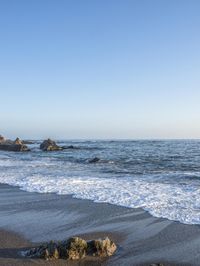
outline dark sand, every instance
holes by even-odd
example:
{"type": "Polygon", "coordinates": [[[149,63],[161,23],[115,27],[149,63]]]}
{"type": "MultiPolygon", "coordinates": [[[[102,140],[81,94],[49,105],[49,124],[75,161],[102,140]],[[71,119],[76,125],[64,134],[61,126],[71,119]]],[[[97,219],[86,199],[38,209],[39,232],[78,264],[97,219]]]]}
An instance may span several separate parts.
{"type": "Polygon", "coordinates": [[[153,217],[141,209],[133,209],[116,206],[104,203],[94,203],[88,200],[82,200],[74,199],[70,196],[63,196],[52,194],[46,194],[30,193],[22,191],[18,188],[0,184],[0,266],[29,265],[91,265],[116,265],[128,266],[145,265],[161,262],[165,265],[200,265],[200,226],[196,225],[186,225],[158,218],[153,217]],[[64,260],[54,261],[45,261],[37,259],[29,259],[22,257],[20,251],[45,241],[54,240],[62,240],[75,235],[82,236],[86,239],[90,239],[108,236],[118,244],[118,252],[112,257],[102,260],[91,259],[87,258],[81,261],[75,262],[68,262],[64,260]]]}

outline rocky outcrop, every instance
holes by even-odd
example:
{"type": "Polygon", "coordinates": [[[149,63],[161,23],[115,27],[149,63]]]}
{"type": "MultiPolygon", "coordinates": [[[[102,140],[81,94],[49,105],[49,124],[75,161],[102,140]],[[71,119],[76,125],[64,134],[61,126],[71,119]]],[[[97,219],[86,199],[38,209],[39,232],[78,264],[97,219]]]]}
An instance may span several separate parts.
{"type": "Polygon", "coordinates": [[[46,139],[48,140],[45,140],[41,143],[40,148],[41,149],[44,151],[55,151],[62,150],[63,148],[57,145],[56,142],[50,139],[46,139]]]}
{"type": "Polygon", "coordinates": [[[87,248],[87,242],[84,240],[78,237],[74,237],[62,243],[62,246],[61,244],[59,248],[58,246],[59,253],[61,258],[73,260],[76,260],[84,258],[86,256],[87,248]]]}
{"type": "Polygon", "coordinates": [[[114,252],[115,252],[117,247],[116,247],[115,243],[108,238],[107,238],[103,240],[93,240],[88,242],[88,249],[89,253],[90,253],[94,256],[105,257],[112,256],[114,252]]]}
{"type": "Polygon", "coordinates": [[[13,144],[13,141],[9,139],[7,139],[1,135],[0,136],[0,144],[13,144]]]}
{"type": "Polygon", "coordinates": [[[43,245],[39,247],[33,248],[25,252],[25,255],[29,257],[36,258],[42,258],[47,260],[58,259],[78,260],[82,259],[86,256],[91,256],[106,257],[110,256],[114,254],[117,248],[114,242],[113,242],[108,238],[101,240],[102,239],[96,240],[86,241],[83,239],[78,237],[74,237],[64,241],[58,242],[54,242],[52,241],[43,245]]]}
{"type": "Polygon", "coordinates": [[[0,150],[9,151],[20,152],[29,151],[28,147],[25,145],[9,144],[0,144],[0,150]]]}
{"type": "Polygon", "coordinates": [[[18,145],[23,145],[23,141],[21,140],[17,137],[15,141],[14,140],[13,144],[18,145]]]}
{"type": "Polygon", "coordinates": [[[22,141],[18,138],[14,141],[8,140],[1,136],[0,141],[0,150],[9,151],[20,152],[25,151],[29,151],[28,147],[25,145],[24,145],[22,141]]]}
{"type": "Polygon", "coordinates": [[[0,144],[6,141],[6,140],[1,134],[0,137],[0,144]]]}

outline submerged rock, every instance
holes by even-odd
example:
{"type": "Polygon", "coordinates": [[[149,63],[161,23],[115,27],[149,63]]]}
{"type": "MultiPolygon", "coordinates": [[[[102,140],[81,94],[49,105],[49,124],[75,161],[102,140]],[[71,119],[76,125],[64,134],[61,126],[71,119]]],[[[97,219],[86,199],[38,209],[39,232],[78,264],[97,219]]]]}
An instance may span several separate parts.
{"type": "Polygon", "coordinates": [[[96,157],[94,158],[89,160],[89,163],[96,163],[100,161],[100,158],[96,157]]]}
{"type": "Polygon", "coordinates": [[[154,264],[150,264],[150,266],[164,266],[164,264],[160,263],[156,263],[154,264]]]}
{"type": "Polygon", "coordinates": [[[56,142],[50,139],[46,139],[48,140],[45,140],[41,143],[40,148],[41,149],[44,151],[55,151],[62,150],[63,148],[57,145],[56,142]]]}
{"type": "Polygon", "coordinates": [[[72,145],[70,145],[65,148],[69,149],[73,149],[76,148],[72,145]]]}
{"type": "Polygon", "coordinates": [[[156,264],[152,263],[154,264],[150,264],[150,266],[164,266],[164,264],[160,263],[154,263],[156,264]]]}
{"type": "Polygon", "coordinates": [[[29,257],[36,258],[42,258],[47,260],[58,259],[78,260],[83,259],[86,255],[93,256],[105,257],[113,255],[117,248],[114,242],[113,242],[108,238],[107,238],[103,240],[92,240],[87,242],[83,239],[78,237],[73,237],[65,241],[55,242],[51,241],[47,243],[35,248],[31,248],[31,249],[25,252],[25,255],[29,257]]]}
{"type": "Polygon", "coordinates": [[[65,150],[69,150],[67,149],[71,150],[74,149],[72,150],[77,150],[81,148],[77,147],[76,147],[72,145],[68,145],[70,146],[63,146],[61,147],[65,150]]]}
{"type": "Polygon", "coordinates": [[[22,140],[23,144],[34,144],[36,142],[29,140],[23,140],[23,142],[22,140]]]}

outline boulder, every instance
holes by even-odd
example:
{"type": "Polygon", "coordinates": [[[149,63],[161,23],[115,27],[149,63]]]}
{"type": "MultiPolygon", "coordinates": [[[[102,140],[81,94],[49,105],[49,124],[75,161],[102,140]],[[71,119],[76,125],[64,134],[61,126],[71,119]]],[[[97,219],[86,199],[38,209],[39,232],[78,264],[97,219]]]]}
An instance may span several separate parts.
{"type": "Polygon", "coordinates": [[[84,258],[86,256],[87,246],[87,242],[84,240],[78,237],[74,237],[64,242],[59,246],[59,251],[61,259],[62,258],[66,258],[70,260],[76,260],[84,258]]]}
{"type": "Polygon", "coordinates": [[[55,151],[62,150],[62,147],[58,146],[55,141],[51,140],[52,139],[48,139],[46,140],[45,140],[41,143],[40,148],[41,149],[44,151],[55,151]]]}
{"type": "Polygon", "coordinates": [[[111,256],[113,255],[117,248],[114,242],[109,239],[110,238],[106,238],[102,240],[101,239],[97,240],[93,240],[89,242],[88,243],[88,252],[94,256],[104,257],[111,256]]]}
{"type": "Polygon", "coordinates": [[[46,259],[46,260],[53,259],[59,259],[59,256],[58,247],[57,243],[56,243],[52,241],[50,241],[50,242],[43,251],[42,257],[46,259]]]}
{"type": "Polygon", "coordinates": [[[0,143],[2,143],[6,141],[6,140],[1,134],[0,136],[0,143]]]}
{"type": "Polygon", "coordinates": [[[0,144],[0,150],[9,151],[19,152],[30,151],[26,145],[9,144],[8,144],[0,144]]]}
{"type": "Polygon", "coordinates": [[[21,140],[17,137],[15,141],[12,143],[18,145],[23,145],[23,141],[21,140]]]}
{"type": "Polygon", "coordinates": [[[13,144],[13,141],[9,139],[4,139],[6,140],[0,143],[1,144],[6,144],[8,145],[11,144],[9,145],[13,144]]]}

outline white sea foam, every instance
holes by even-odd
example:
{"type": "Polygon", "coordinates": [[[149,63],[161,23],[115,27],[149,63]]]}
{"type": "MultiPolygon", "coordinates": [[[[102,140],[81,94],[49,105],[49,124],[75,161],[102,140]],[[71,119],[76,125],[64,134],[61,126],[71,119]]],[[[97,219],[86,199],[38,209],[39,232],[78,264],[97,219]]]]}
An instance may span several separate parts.
{"type": "Polygon", "coordinates": [[[15,173],[11,171],[0,174],[0,182],[20,187],[22,189],[31,192],[35,192],[44,193],[51,192],[59,194],[73,194],[74,197],[84,199],[89,199],[98,202],[105,202],[122,206],[136,208],[141,207],[149,212],[154,216],[158,217],[162,217],[188,224],[200,224],[200,189],[193,181],[191,184],[188,182],[183,184],[179,183],[159,182],[159,180],[156,176],[148,178],[127,177],[123,178],[103,178],[80,176],[71,176],[71,177],[63,175],[53,176],[43,173],[44,174],[31,173],[31,174],[26,171],[25,175],[19,168],[19,171],[15,173]]]}

